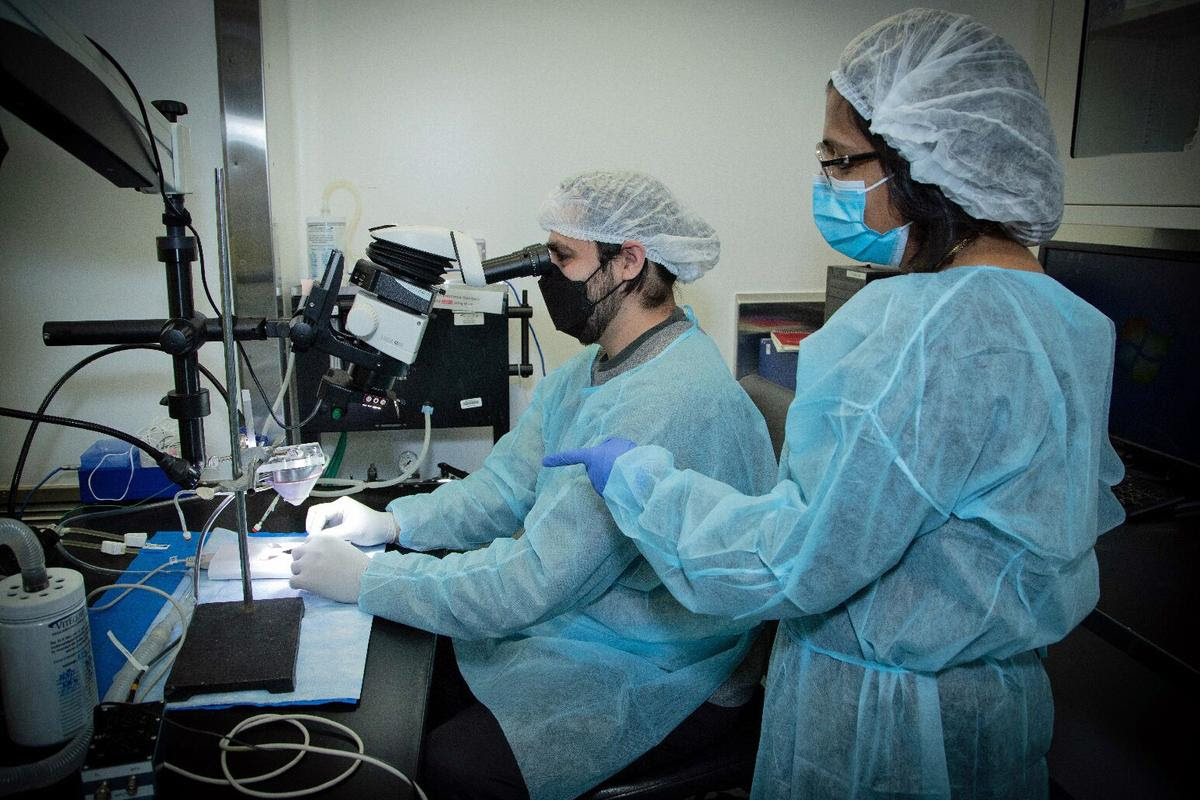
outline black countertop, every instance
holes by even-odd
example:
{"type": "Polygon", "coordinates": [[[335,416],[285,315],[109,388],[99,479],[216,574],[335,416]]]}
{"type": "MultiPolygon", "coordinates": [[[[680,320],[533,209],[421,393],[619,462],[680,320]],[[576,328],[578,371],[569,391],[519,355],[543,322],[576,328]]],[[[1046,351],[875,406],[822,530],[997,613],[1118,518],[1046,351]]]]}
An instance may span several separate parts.
{"type": "Polygon", "coordinates": [[[1198,566],[1200,562],[1200,513],[1193,511],[1177,514],[1167,513],[1127,523],[1100,537],[1096,545],[1100,576],[1100,597],[1096,609],[1083,625],[1157,671],[1171,677],[1194,681],[1200,678],[1200,654],[1194,630],[1196,626],[1194,611],[1200,598],[1198,566]]]}
{"type": "MultiPolygon", "coordinates": [[[[376,617],[370,637],[361,698],[357,704],[259,708],[247,707],[213,711],[170,711],[166,716],[172,721],[215,734],[224,734],[239,721],[259,713],[304,713],[331,718],[354,729],[364,740],[365,752],[416,778],[436,636],[376,617]]],[[[163,726],[158,758],[203,775],[221,777],[216,737],[188,731],[168,723],[163,726]]],[[[318,796],[352,798],[413,796],[398,778],[374,766],[363,764],[348,779],[318,796]]],[[[118,516],[82,518],[79,525],[108,532],[179,530],[179,522],[173,505],[148,510],[133,508],[118,516]]],[[[293,790],[318,784],[344,771],[350,761],[311,754],[287,775],[254,787],[265,790],[293,790]]],[[[203,785],[161,769],[158,774],[159,796],[244,797],[231,788],[203,785]]],[[[258,752],[231,756],[231,765],[237,776],[247,777],[276,768],[295,754],[258,752]]],[[[312,500],[297,508],[281,502],[263,526],[265,531],[302,532],[308,506],[329,500],[312,500]]],[[[298,740],[298,732],[287,725],[277,724],[248,732],[243,738],[252,742],[298,740]]],[[[94,549],[75,549],[71,551],[87,562],[112,569],[123,569],[131,556],[107,556],[94,549]]],[[[212,501],[189,501],[182,504],[190,530],[198,530],[214,506],[212,501]]],[[[312,725],[313,745],[350,749],[352,744],[319,725],[312,725]]],[[[249,524],[254,525],[274,496],[266,492],[247,497],[249,524]]],[[[397,493],[393,490],[377,490],[358,494],[356,498],[379,510],[397,493]]],[[[64,791],[79,792],[77,776],[28,797],[58,797],[64,791]]],[[[112,582],[113,575],[84,572],[85,583],[89,589],[112,582]]],[[[215,523],[222,527],[237,527],[232,503],[215,523]]],[[[52,552],[47,564],[78,568],[52,552]]],[[[4,762],[19,763],[29,760],[12,751],[4,762]]],[[[44,749],[29,756],[47,755],[44,749]]]]}

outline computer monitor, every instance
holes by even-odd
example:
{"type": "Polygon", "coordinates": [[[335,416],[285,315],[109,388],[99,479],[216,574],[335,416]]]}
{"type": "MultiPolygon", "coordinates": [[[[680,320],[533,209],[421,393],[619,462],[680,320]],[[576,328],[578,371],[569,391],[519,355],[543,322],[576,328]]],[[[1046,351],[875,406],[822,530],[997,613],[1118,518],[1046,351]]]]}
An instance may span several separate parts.
{"type": "Polygon", "coordinates": [[[1200,468],[1200,253],[1196,252],[1057,242],[1041,245],[1039,259],[1046,273],[1113,320],[1116,328],[1116,346],[1109,432],[1119,450],[1133,449],[1132,455],[1167,456],[1165,463],[1200,468]]]}

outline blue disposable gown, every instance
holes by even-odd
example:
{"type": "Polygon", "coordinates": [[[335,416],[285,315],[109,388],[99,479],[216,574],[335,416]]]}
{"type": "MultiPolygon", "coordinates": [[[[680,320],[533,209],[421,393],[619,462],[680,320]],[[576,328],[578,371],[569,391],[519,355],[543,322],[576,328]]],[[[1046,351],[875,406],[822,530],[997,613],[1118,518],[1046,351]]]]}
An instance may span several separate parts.
{"type": "Polygon", "coordinates": [[[1123,473],[1106,432],[1114,342],[1113,323],[1045,275],[986,267],[967,267],[876,281],[861,291],[801,346],[778,483],[770,493],[755,497],[674,462],[667,448],[641,446],[618,458],[603,495],[615,517],[678,599],[693,610],[750,619],[781,618],[768,675],[768,694],[753,796],[760,798],[1032,798],[1047,793],[1045,759],[1053,723],[1049,685],[1035,649],[1061,639],[1089,612],[1099,596],[1094,540],[1124,517],[1109,488],[1123,473]]]}
{"type": "Polygon", "coordinates": [[[400,498],[388,505],[400,526],[400,544],[413,549],[473,549],[439,558],[421,553],[386,553],[373,558],[361,582],[359,605],[364,611],[453,637],[458,664],[471,691],[499,720],[533,798],[571,798],[618,771],[660,741],[728,678],[747,650],[758,621],[692,614],[671,596],[631,542],[622,535],[581,469],[542,469],[541,458],[558,450],[593,445],[611,434],[660,444],[676,453],[679,462],[716,476],[748,493],[769,491],[777,468],[763,418],[731,376],[714,343],[694,325],[650,361],[593,388],[589,384],[596,347],[590,347],[538,383],[530,406],[474,473],[427,495],[400,498]]]}

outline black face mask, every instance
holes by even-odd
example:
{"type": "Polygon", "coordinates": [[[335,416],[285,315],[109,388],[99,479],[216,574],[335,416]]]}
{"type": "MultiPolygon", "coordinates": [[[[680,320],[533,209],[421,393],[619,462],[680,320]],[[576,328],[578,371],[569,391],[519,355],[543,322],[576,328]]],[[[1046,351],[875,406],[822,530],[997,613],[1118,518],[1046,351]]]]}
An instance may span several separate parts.
{"type": "Polygon", "coordinates": [[[604,267],[603,263],[585,279],[581,281],[569,280],[558,267],[553,267],[539,278],[538,285],[549,313],[556,329],[582,341],[588,323],[597,306],[621,287],[622,281],[618,283],[602,297],[595,301],[588,300],[587,288],[589,281],[604,267]]]}

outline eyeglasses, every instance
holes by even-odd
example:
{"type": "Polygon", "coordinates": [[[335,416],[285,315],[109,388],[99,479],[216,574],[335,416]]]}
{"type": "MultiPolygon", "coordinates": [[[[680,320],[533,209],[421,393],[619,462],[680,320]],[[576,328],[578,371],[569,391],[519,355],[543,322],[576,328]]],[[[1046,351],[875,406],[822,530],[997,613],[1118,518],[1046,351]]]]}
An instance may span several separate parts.
{"type": "Polygon", "coordinates": [[[830,174],[830,168],[843,169],[855,164],[880,158],[880,154],[874,151],[870,151],[840,156],[832,156],[823,142],[818,142],[815,149],[816,156],[823,175],[828,179],[835,177],[830,174]]]}

